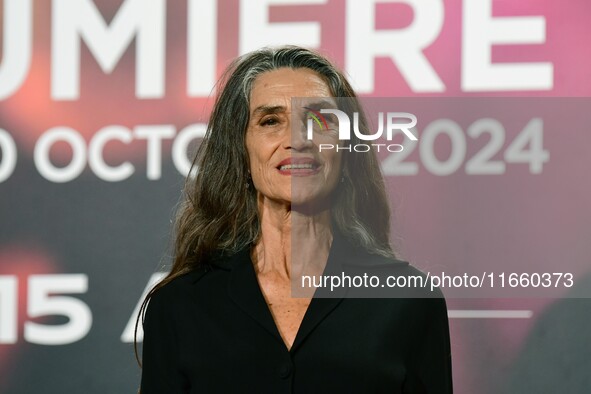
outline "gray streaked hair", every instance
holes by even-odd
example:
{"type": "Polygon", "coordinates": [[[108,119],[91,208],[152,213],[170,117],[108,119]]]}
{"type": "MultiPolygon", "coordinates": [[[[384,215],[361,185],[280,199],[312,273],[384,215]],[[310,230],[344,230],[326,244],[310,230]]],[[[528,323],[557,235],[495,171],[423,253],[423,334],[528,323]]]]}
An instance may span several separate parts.
{"type": "MultiPolygon", "coordinates": [[[[230,64],[218,84],[218,93],[210,119],[206,135],[193,161],[193,166],[197,165],[199,169],[194,177],[188,177],[185,185],[184,200],[178,211],[175,227],[174,261],[171,273],[163,282],[164,284],[220,253],[232,253],[259,239],[260,229],[255,188],[245,186],[250,181],[248,174],[248,156],[245,143],[245,137],[250,115],[250,95],[254,81],[262,74],[274,70],[284,68],[312,70],[323,79],[343,110],[359,112],[359,130],[368,130],[367,123],[354,91],[344,75],[326,58],[317,52],[297,46],[283,46],[274,48],[264,48],[241,56],[230,64]]],[[[395,257],[389,242],[390,222],[390,212],[383,179],[377,158],[372,151],[361,154],[349,154],[343,156],[342,174],[343,180],[334,192],[331,212],[333,223],[348,240],[374,254],[395,257]]],[[[349,143],[354,144],[362,142],[354,135],[349,143]]]]}
{"type": "MultiPolygon", "coordinates": [[[[152,295],[174,279],[187,273],[221,254],[231,254],[258,240],[260,231],[256,192],[248,175],[248,156],[245,143],[245,137],[250,115],[250,95],[253,83],[262,73],[282,68],[300,69],[304,68],[316,72],[326,83],[342,110],[359,113],[359,129],[368,132],[367,122],[354,91],[345,77],[329,60],[317,52],[297,46],[283,46],[275,48],[264,48],[241,56],[230,64],[218,84],[218,93],[210,118],[206,135],[195,156],[190,173],[196,175],[187,177],[183,194],[183,200],[178,209],[175,225],[174,252],[172,268],[168,275],[151,290],[142,303],[136,326],[152,295]],[[196,165],[200,171],[193,172],[196,165]]],[[[390,211],[378,160],[373,152],[365,152],[361,154],[344,154],[341,169],[343,182],[339,183],[333,194],[331,214],[334,226],[351,242],[371,253],[388,257],[396,257],[389,243],[390,223],[390,211]]],[[[354,134],[349,144],[362,143],[354,134]]]]}

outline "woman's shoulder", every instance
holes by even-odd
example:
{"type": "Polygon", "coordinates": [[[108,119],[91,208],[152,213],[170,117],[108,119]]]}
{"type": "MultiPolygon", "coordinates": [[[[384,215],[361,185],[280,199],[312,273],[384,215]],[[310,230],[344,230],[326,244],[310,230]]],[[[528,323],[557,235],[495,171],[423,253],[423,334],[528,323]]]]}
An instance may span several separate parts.
{"type": "Polygon", "coordinates": [[[165,279],[163,280],[167,282],[159,286],[157,290],[155,290],[150,298],[150,303],[168,303],[168,301],[176,301],[179,299],[183,299],[196,283],[197,283],[208,273],[208,268],[204,265],[200,265],[190,271],[175,277],[169,280],[165,279]]]}
{"type": "Polygon", "coordinates": [[[440,288],[432,285],[430,272],[421,269],[412,263],[408,261],[396,258],[373,254],[365,252],[366,253],[359,253],[353,258],[350,257],[345,259],[343,265],[344,273],[348,273],[374,279],[374,283],[379,283],[376,287],[361,288],[369,295],[378,297],[393,298],[406,297],[429,298],[443,298],[443,294],[440,288]]]}
{"type": "Polygon", "coordinates": [[[357,247],[354,253],[348,251],[348,254],[342,259],[342,265],[350,268],[363,269],[379,272],[388,272],[425,277],[428,275],[427,274],[408,261],[398,258],[371,253],[357,247]]]}

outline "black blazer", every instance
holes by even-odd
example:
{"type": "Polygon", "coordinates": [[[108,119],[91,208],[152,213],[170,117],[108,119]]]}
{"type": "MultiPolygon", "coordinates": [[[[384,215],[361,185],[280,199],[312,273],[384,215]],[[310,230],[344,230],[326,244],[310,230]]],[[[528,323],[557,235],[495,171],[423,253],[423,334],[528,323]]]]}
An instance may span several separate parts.
{"type": "MultiPolygon", "coordinates": [[[[173,281],[154,294],[147,308],[144,322],[143,365],[141,383],[141,394],[208,393],[422,393],[452,393],[452,376],[449,331],[446,304],[441,292],[437,289],[436,298],[400,298],[400,296],[422,297],[430,295],[427,289],[412,290],[420,293],[376,293],[372,297],[393,296],[389,298],[349,298],[356,295],[354,289],[323,293],[331,298],[313,298],[304,317],[292,347],[288,352],[260,289],[247,247],[237,254],[201,265],[198,269],[173,281]]],[[[349,244],[339,234],[335,234],[324,273],[342,270],[348,274],[407,275],[425,275],[407,263],[372,255],[349,244]]],[[[317,294],[326,289],[317,288],[317,294]]]]}

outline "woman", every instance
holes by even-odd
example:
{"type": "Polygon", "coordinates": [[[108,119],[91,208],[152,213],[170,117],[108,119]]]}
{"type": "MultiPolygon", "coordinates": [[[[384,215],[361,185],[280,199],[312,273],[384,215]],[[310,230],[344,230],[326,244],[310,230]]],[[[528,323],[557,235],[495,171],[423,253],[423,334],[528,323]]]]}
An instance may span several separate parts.
{"type": "MultiPolygon", "coordinates": [[[[317,289],[313,299],[309,292],[298,298],[291,298],[292,284],[304,277],[333,273],[360,274],[369,270],[380,275],[423,275],[407,263],[396,260],[389,244],[389,209],[376,157],[370,153],[355,154],[318,149],[319,143],[338,142],[330,116],[325,117],[323,134],[315,130],[311,139],[307,138],[310,114],[321,114],[321,107],[334,104],[344,111],[359,111],[354,92],[342,74],[327,59],[307,49],[292,46],[251,52],[231,64],[223,79],[204,140],[195,159],[197,175],[187,180],[186,199],[177,219],[174,264],[171,273],[151,291],[145,302],[142,385],[141,393],[317,393],[452,393],[451,362],[446,305],[439,291],[436,298],[352,298],[346,289],[317,289]],[[292,106],[292,97],[306,97],[308,105],[292,106]]],[[[361,127],[366,129],[364,117],[360,115],[361,127]]]]}

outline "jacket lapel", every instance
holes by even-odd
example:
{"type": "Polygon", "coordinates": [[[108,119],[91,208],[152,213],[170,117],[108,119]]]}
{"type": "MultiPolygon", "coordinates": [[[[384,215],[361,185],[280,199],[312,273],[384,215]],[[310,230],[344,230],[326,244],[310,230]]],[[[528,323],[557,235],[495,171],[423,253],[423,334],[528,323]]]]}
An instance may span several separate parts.
{"type": "MultiPolygon", "coordinates": [[[[350,243],[340,231],[333,229],[333,238],[326,266],[323,275],[333,275],[341,277],[343,274],[348,275],[352,275],[356,272],[350,268],[364,268],[369,270],[375,267],[386,266],[392,266],[392,264],[401,264],[406,265],[409,263],[374,255],[370,255],[360,247],[357,247],[350,243]]],[[[293,353],[297,349],[321,322],[346,298],[349,293],[349,288],[344,286],[335,288],[332,292],[329,288],[317,288],[313,298],[307,310],[290,351],[293,353]]]]}
{"type": "Polygon", "coordinates": [[[228,284],[228,290],[230,298],[245,312],[249,315],[260,325],[279,341],[282,345],[284,344],[261,290],[250,257],[249,246],[240,251],[230,258],[229,265],[231,267],[230,280],[228,284]]]}
{"type": "MultiPolygon", "coordinates": [[[[321,322],[341,303],[347,292],[346,287],[340,287],[331,292],[325,288],[317,288],[300,326],[290,352],[294,353],[297,349],[321,322]]],[[[347,255],[347,246],[342,237],[338,232],[334,232],[333,238],[326,266],[323,275],[339,275],[343,271],[342,266],[344,259],[347,255]]]]}
{"type": "MultiPolygon", "coordinates": [[[[228,291],[230,298],[245,312],[284,346],[284,343],[260,288],[250,256],[250,247],[246,247],[234,255],[217,264],[225,269],[231,269],[228,291]]],[[[339,287],[332,291],[326,288],[317,288],[300,326],[290,352],[294,352],[323,320],[340,304],[347,294],[349,288],[339,287]]],[[[340,275],[347,272],[346,266],[371,266],[373,259],[360,249],[355,247],[348,242],[341,233],[335,230],[326,266],[323,275],[340,275]]],[[[383,265],[382,259],[378,259],[383,265]]]]}

